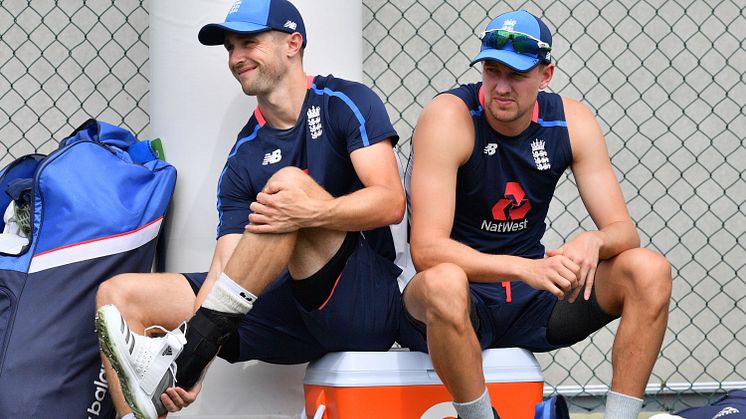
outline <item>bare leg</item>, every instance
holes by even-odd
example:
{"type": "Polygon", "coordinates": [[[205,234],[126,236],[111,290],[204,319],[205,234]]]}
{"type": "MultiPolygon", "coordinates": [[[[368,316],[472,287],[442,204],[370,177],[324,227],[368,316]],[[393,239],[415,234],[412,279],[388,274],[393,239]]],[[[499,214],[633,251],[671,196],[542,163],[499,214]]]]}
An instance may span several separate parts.
{"type": "Polygon", "coordinates": [[[435,369],[441,379],[455,401],[460,403],[472,401],[481,396],[485,390],[485,384],[482,367],[482,352],[469,316],[469,291],[468,280],[463,270],[453,264],[441,264],[416,275],[408,285],[404,297],[405,305],[410,315],[426,324],[428,349],[435,369]]]}
{"type": "Polygon", "coordinates": [[[644,249],[633,249],[624,252],[612,259],[600,264],[596,276],[596,294],[601,308],[608,313],[621,314],[621,320],[615,338],[612,350],[612,365],[613,375],[611,387],[613,391],[642,399],[643,394],[661,347],[666,328],[668,316],[668,307],[671,294],[671,269],[666,259],[657,253],[644,249]]]}
{"type": "MultiPolygon", "coordinates": [[[[256,234],[245,231],[224,270],[225,274],[238,284],[258,297],[270,283],[287,267],[294,278],[299,279],[307,278],[322,268],[332,257],[340,247],[345,237],[345,232],[317,228],[300,230],[296,232],[275,234],[256,234]]],[[[308,195],[321,198],[331,198],[330,194],[299,169],[292,167],[287,167],[277,172],[269,181],[278,180],[292,183],[305,191],[308,195]]],[[[212,287],[212,284],[206,284],[201,290],[196,302],[198,308],[212,287]]]]}
{"type": "MultiPolygon", "coordinates": [[[[305,279],[321,269],[334,255],[343,243],[346,233],[317,228],[309,228],[286,233],[268,233],[258,234],[247,231],[241,236],[222,271],[227,277],[245,290],[258,297],[280,274],[287,267],[293,278],[305,279]]],[[[251,308],[251,302],[244,301],[235,290],[226,292],[226,287],[214,288],[217,278],[216,274],[207,280],[194,303],[196,314],[188,323],[184,350],[177,359],[177,380],[185,388],[189,388],[197,382],[220,347],[238,327],[242,318],[251,308]],[[217,307],[229,307],[235,302],[239,308],[223,310],[217,307]]],[[[309,176],[299,169],[287,166],[274,174],[267,183],[269,190],[292,189],[320,199],[330,199],[330,195],[309,176]]]]}
{"type": "MultiPolygon", "coordinates": [[[[174,329],[193,314],[191,309],[195,296],[186,279],[181,274],[124,274],[116,276],[101,284],[98,290],[96,303],[97,308],[107,304],[113,304],[117,306],[132,331],[139,334],[143,334],[145,328],[155,324],[160,325],[167,329],[174,329]]],[[[120,416],[130,412],[130,408],[124,400],[118,379],[107,358],[102,354],[102,358],[110,391],[116,410],[120,416]]]]}
{"type": "MultiPolygon", "coordinates": [[[[227,276],[253,294],[259,296],[264,290],[286,267],[293,251],[298,233],[296,232],[280,234],[256,234],[244,232],[234,252],[224,270],[227,276]]],[[[200,291],[200,297],[204,294],[200,291]]]]}

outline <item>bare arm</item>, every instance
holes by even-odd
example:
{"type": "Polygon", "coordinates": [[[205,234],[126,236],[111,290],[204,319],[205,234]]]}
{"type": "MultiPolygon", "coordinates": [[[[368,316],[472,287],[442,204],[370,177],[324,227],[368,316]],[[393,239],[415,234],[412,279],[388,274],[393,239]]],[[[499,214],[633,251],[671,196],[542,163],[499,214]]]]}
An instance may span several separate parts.
{"type": "Polygon", "coordinates": [[[600,234],[601,239],[600,256],[602,260],[611,258],[628,249],[639,247],[639,237],[634,224],[629,215],[619,183],[613,171],[609,157],[606,143],[600,128],[590,110],[578,102],[564,98],[565,112],[573,116],[572,120],[568,117],[568,126],[573,152],[572,170],[576,180],[581,197],[600,234]]]}
{"type": "Polygon", "coordinates": [[[354,168],[364,187],[352,193],[335,198],[327,193],[311,195],[300,185],[273,179],[269,181],[262,192],[258,194],[256,202],[251,204],[251,223],[246,227],[247,231],[254,233],[271,233],[295,231],[302,228],[311,228],[318,227],[342,231],[359,231],[396,223],[402,219],[405,207],[405,198],[398,170],[398,166],[391,143],[388,139],[372,145],[351,152],[351,160],[354,168]]]}
{"type": "Polygon", "coordinates": [[[411,182],[412,221],[411,238],[411,250],[414,263],[419,271],[432,267],[439,263],[448,262],[454,263],[464,269],[471,281],[490,282],[513,280],[522,280],[537,288],[545,289],[560,297],[574,284],[576,265],[564,256],[542,260],[535,260],[505,255],[492,255],[479,252],[450,238],[454,218],[457,171],[465,163],[471,154],[474,142],[474,132],[471,117],[464,103],[454,95],[444,94],[435,98],[425,109],[421,115],[416,128],[413,141],[414,163],[411,182]]]}
{"type": "Polygon", "coordinates": [[[352,231],[366,230],[400,222],[404,216],[405,206],[405,196],[399,172],[398,165],[391,143],[388,139],[371,146],[355,150],[351,154],[352,163],[358,176],[365,187],[352,193],[335,199],[328,203],[324,211],[319,215],[319,226],[337,230],[352,231]]]}
{"type": "Polygon", "coordinates": [[[628,249],[639,247],[639,236],[628,212],[620,186],[612,168],[603,134],[594,116],[585,106],[574,100],[563,98],[566,115],[573,115],[568,119],[568,129],[573,151],[573,159],[571,167],[576,180],[581,197],[598,230],[585,232],[572,239],[559,248],[547,250],[548,255],[564,254],[580,266],[580,275],[577,289],[571,297],[571,301],[575,300],[579,288],[586,284],[584,298],[589,299],[599,260],[609,259],[628,249]]]}

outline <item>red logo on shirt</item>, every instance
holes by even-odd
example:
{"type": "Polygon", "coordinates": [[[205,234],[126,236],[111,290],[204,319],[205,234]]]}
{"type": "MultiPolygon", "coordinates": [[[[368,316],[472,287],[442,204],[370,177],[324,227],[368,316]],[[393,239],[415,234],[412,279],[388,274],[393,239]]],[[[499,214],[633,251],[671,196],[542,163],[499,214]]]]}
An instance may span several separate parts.
{"type": "Polygon", "coordinates": [[[499,200],[492,208],[492,213],[494,220],[502,221],[523,219],[531,208],[531,204],[525,197],[525,193],[520,184],[516,182],[507,182],[505,190],[504,198],[499,200]]]}

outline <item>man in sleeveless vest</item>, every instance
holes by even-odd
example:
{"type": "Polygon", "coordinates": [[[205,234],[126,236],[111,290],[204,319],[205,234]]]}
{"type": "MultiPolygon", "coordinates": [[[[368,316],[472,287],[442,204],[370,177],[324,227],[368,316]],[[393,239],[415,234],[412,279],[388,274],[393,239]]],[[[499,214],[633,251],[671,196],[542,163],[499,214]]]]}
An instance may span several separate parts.
{"type": "Polygon", "coordinates": [[[297,9],[286,0],[247,0],[234,2],[224,22],[206,25],[199,32],[200,43],[225,46],[230,69],[246,94],[257,97],[258,106],[239,135],[219,180],[217,242],[209,273],[189,274],[122,275],[101,285],[98,296],[97,328],[102,349],[120,379],[111,385],[116,395],[120,384],[126,403],[118,395],[117,410],[122,416],[131,413],[138,418],[153,418],[182,408],[196,399],[203,372],[216,354],[231,362],[254,359],[283,364],[308,362],[332,351],[367,350],[388,350],[394,342],[402,305],[400,291],[411,276],[394,262],[404,253],[398,244],[405,244],[406,227],[400,240],[394,240],[405,211],[405,196],[393,147],[399,139],[379,98],[367,86],[329,76],[306,76],[302,59],[307,40],[303,21],[297,9]],[[143,337],[145,326],[160,325],[168,332],[159,337],[143,337]]]}
{"type": "Polygon", "coordinates": [[[406,184],[411,206],[411,254],[419,273],[404,290],[405,311],[398,342],[414,350],[429,351],[438,374],[449,389],[460,418],[493,418],[481,368],[481,348],[520,347],[533,351],[547,351],[577,343],[615,318],[622,317],[612,347],[613,376],[606,402],[606,419],[636,418],[641,407],[644,390],[659,351],[666,327],[671,287],[671,267],[662,255],[642,248],[612,168],[602,132],[592,113],[579,102],[545,91],[553,75],[550,31],[539,18],[524,10],[505,13],[490,22],[481,37],[482,47],[472,63],[482,66],[482,82],[460,86],[437,96],[425,107],[416,126],[406,184]],[[556,249],[545,249],[541,241],[546,228],[545,218],[558,181],[568,167],[572,170],[581,198],[597,229],[580,232],[556,249]]]}

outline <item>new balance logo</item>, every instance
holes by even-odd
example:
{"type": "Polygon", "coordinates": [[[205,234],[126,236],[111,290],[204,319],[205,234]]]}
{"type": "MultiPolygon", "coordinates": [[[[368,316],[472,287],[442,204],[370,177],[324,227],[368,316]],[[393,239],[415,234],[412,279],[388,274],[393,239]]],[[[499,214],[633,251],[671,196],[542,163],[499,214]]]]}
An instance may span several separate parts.
{"type": "Polygon", "coordinates": [[[93,400],[86,411],[88,413],[87,417],[90,419],[93,417],[100,417],[104,406],[103,402],[108,393],[108,382],[105,376],[105,371],[103,365],[101,365],[97,380],[93,381],[94,387],[94,395],[93,400]]]}
{"type": "Polygon", "coordinates": [[[294,22],[289,20],[285,22],[285,23],[283,26],[292,30],[296,30],[297,26],[298,25],[294,22]]]}
{"type": "Polygon", "coordinates": [[[488,143],[486,147],[483,149],[484,153],[484,154],[489,155],[491,156],[495,154],[498,147],[499,146],[495,143],[488,143]]]}
{"type": "Polygon", "coordinates": [[[172,356],[173,354],[173,352],[171,346],[167,346],[165,350],[163,351],[161,355],[165,357],[166,356],[172,356]]]}
{"type": "Polygon", "coordinates": [[[243,0],[236,0],[228,12],[228,14],[234,13],[238,11],[241,5],[242,1],[243,0]]]}
{"type": "Polygon", "coordinates": [[[507,31],[514,31],[514,28],[517,23],[517,21],[513,19],[509,19],[505,21],[504,21],[501,29],[507,31]]]}
{"type": "Polygon", "coordinates": [[[281,149],[277,149],[273,151],[273,152],[265,154],[262,163],[262,165],[266,165],[278,163],[282,158],[281,151],[281,149]]]}
{"type": "Polygon", "coordinates": [[[728,406],[723,409],[714,416],[713,415],[713,419],[717,419],[722,417],[740,413],[740,412],[737,408],[730,406],[728,406]]]}

